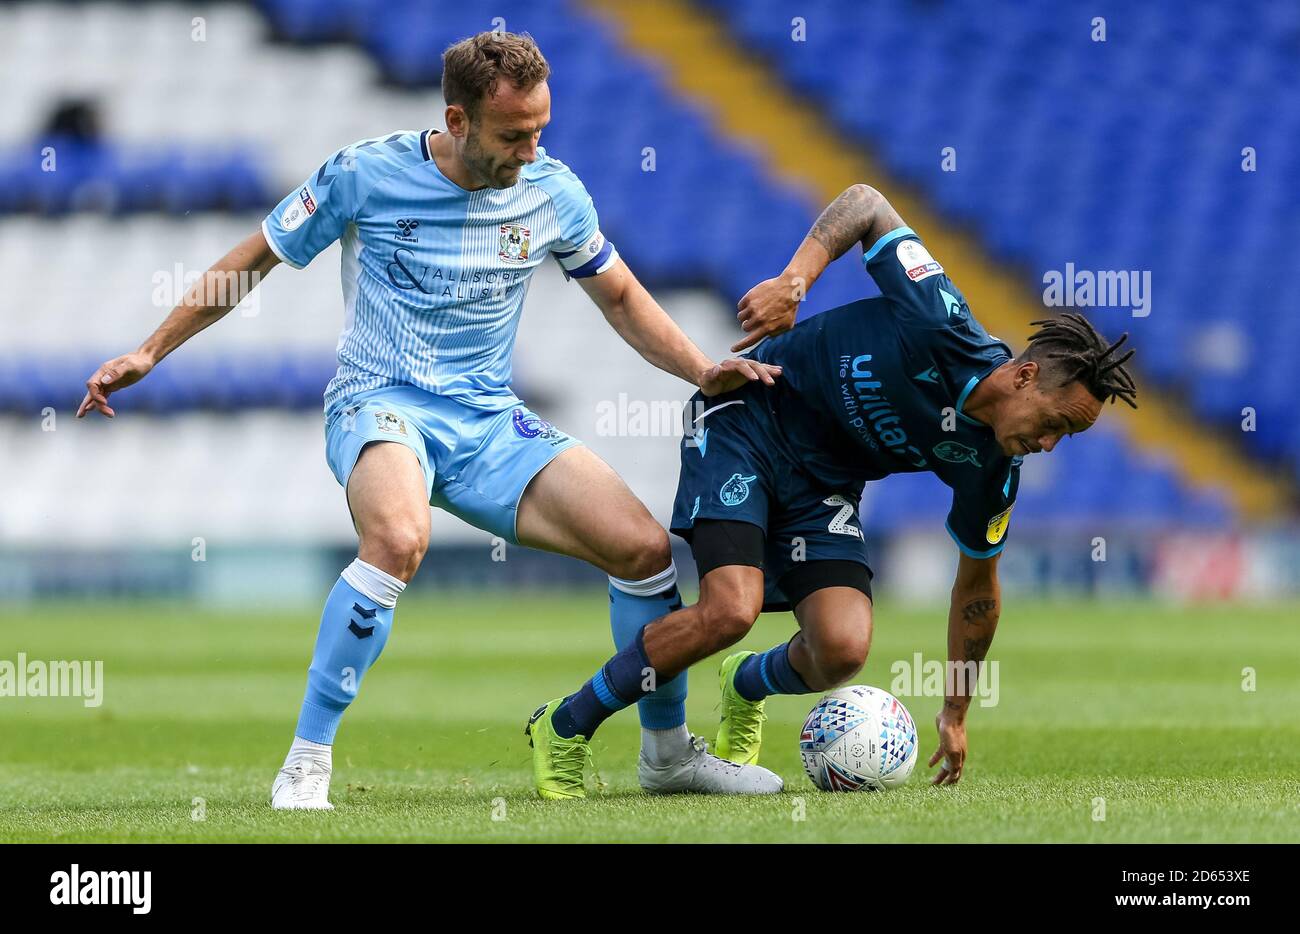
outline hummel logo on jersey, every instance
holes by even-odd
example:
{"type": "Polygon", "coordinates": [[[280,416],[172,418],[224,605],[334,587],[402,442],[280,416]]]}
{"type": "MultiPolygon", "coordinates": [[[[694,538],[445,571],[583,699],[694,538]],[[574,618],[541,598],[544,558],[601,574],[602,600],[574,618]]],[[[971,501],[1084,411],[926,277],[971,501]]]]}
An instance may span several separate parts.
{"type": "Polygon", "coordinates": [[[395,239],[404,242],[418,242],[418,238],[412,235],[412,231],[419,227],[419,221],[412,219],[400,219],[395,222],[401,233],[395,235],[395,239]]]}

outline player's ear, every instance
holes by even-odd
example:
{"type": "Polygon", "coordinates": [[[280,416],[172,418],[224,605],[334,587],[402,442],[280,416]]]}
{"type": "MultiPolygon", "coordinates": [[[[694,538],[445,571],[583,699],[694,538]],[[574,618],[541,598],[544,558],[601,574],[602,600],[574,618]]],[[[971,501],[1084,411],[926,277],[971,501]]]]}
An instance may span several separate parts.
{"type": "Polygon", "coordinates": [[[469,118],[463,106],[458,104],[447,105],[445,112],[445,123],[449,134],[458,139],[463,139],[468,135],[469,125],[469,118]]]}
{"type": "Polygon", "coordinates": [[[1036,382],[1038,378],[1040,370],[1039,365],[1033,361],[1025,361],[1017,366],[1016,372],[1013,379],[1013,386],[1017,389],[1023,389],[1036,382]]]}

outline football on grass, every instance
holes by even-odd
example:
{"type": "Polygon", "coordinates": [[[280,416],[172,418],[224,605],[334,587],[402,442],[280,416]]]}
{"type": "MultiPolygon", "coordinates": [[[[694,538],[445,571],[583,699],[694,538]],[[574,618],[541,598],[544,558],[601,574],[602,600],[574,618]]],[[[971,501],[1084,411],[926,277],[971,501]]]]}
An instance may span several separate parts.
{"type": "Polygon", "coordinates": [[[824,791],[886,790],[904,784],[912,772],[917,758],[917,733],[912,717],[903,704],[887,692],[873,687],[857,685],[838,689],[821,698],[806,720],[800,736],[800,751],[805,770],[814,784],[824,791]]]}

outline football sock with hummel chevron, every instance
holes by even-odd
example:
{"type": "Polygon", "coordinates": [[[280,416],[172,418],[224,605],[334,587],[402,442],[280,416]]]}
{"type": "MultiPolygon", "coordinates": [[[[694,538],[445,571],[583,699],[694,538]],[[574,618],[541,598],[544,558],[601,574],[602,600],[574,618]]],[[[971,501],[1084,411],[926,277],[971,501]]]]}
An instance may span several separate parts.
{"type": "Polygon", "coordinates": [[[764,652],[750,655],[738,666],[734,679],[734,685],[739,695],[752,702],[756,702],[774,694],[795,695],[813,693],[790,663],[788,655],[789,643],[783,643],[764,652]]]}
{"type": "Polygon", "coordinates": [[[358,692],[364,675],[381,653],[391,629],[397,599],[406,586],[403,581],[357,558],[340,575],[325,603],[308,677],[308,683],[295,735],[315,743],[331,745],[343,714],[358,692]]]}

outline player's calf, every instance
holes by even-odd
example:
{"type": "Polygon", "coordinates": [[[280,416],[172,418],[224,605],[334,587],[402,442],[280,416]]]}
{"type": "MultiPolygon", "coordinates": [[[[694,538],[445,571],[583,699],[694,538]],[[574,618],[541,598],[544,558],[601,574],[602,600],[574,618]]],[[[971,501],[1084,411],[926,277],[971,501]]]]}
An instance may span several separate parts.
{"type": "Polygon", "coordinates": [[[428,504],[418,459],[410,447],[390,442],[373,442],[363,449],[347,482],[348,498],[361,541],[359,556],[342,571],[325,602],[308,675],[307,684],[291,748],[272,788],[272,807],[329,809],[328,792],[332,763],[332,745],[342,717],[358,693],[365,676],[383,650],[393,626],[396,603],[423,556],[428,537],[428,504]]]}
{"type": "Polygon", "coordinates": [[[700,647],[695,651],[700,658],[705,658],[734,645],[749,634],[761,610],[761,597],[756,601],[753,596],[736,589],[728,589],[719,593],[715,588],[712,592],[702,590],[700,602],[697,606],[700,614],[698,635],[700,647]]]}
{"type": "Polygon", "coordinates": [[[837,562],[839,567],[828,567],[820,578],[832,585],[818,588],[800,599],[795,608],[801,631],[791,642],[789,649],[792,663],[811,690],[824,691],[848,682],[861,670],[869,653],[873,624],[869,582],[864,582],[865,568],[848,562],[837,562]]]}

